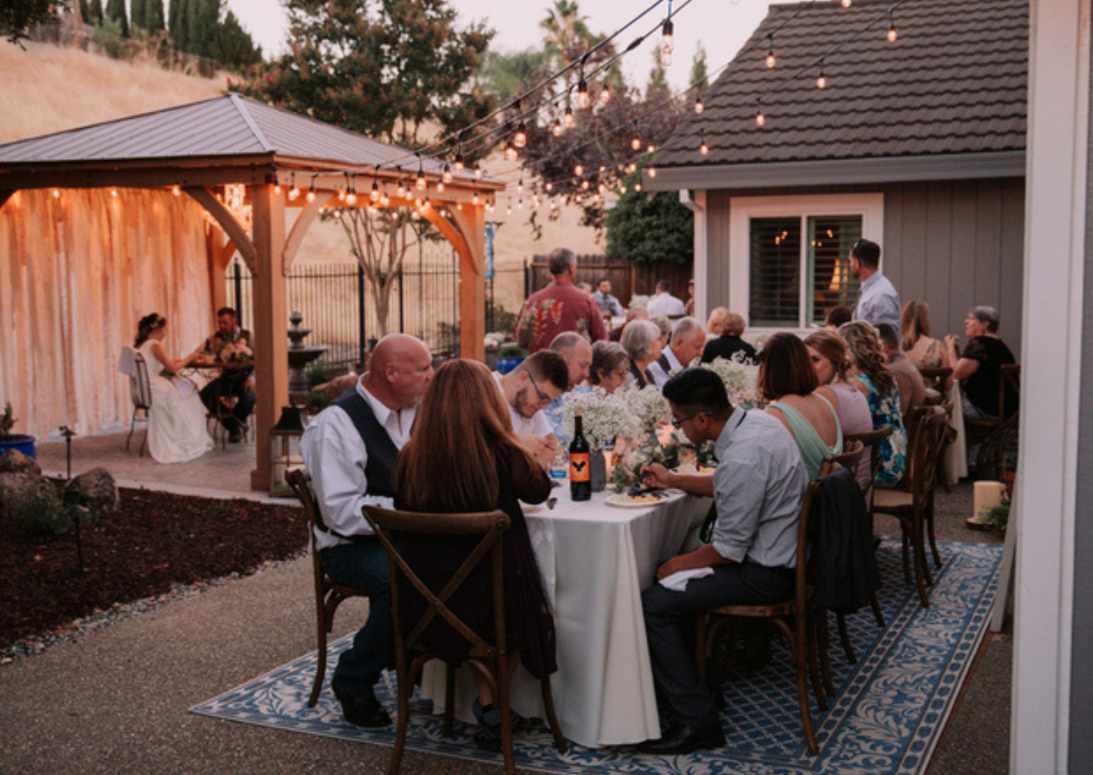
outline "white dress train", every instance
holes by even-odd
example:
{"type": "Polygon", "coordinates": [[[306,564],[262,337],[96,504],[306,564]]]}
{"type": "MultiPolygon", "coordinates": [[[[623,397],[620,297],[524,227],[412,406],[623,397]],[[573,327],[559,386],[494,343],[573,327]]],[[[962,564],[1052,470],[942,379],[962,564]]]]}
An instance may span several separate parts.
{"type": "Polygon", "coordinates": [[[206,419],[206,410],[194,385],[188,379],[162,377],[164,366],[155,355],[152,348],[153,341],[149,339],[139,349],[147,365],[152,394],[152,403],[149,413],[148,434],[148,446],[153,459],[161,463],[182,463],[198,458],[213,448],[214,444],[207,430],[206,419]]]}

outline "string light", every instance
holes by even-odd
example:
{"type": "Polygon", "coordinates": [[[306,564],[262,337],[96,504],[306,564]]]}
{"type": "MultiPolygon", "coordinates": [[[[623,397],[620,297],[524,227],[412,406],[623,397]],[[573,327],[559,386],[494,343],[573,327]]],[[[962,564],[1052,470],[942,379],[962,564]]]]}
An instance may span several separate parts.
{"type": "Polygon", "coordinates": [[[694,112],[697,114],[702,114],[704,111],[704,104],[702,98],[699,96],[697,96],[694,105],[694,112]]]}
{"type": "Polygon", "coordinates": [[[574,168],[574,175],[577,177],[581,177],[584,173],[584,169],[583,165],[577,163],[574,168]]]}
{"type": "Polygon", "coordinates": [[[386,183],[382,190],[379,202],[381,206],[385,208],[390,206],[390,198],[387,193],[386,183]]]}
{"type": "Polygon", "coordinates": [[[443,168],[442,182],[446,184],[450,184],[453,180],[453,176],[450,165],[446,161],[443,168]]]}
{"type": "Polygon", "coordinates": [[[505,157],[508,161],[516,161],[518,157],[518,153],[516,149],[511,142],[506,142],[504,153],[505,157]]]}
{"type": "Polygon", "coordinates": [[[513,136],[513,144],[518,150],[527,146],[527,127],[525,122],[521,121],[516,130],[513,136]]]}
{"type": "Polygon", "coordinates": [[[646,153],[651,154],[655,152],[656,150],[656,146],[652,144],[649,144],[646,149],[646,153]]]}
{"type": "Polygon", "coordinates": [[[344,202],[346,198],[346,192],[344,188],[339,188],[337,196],[338,201],[344,202]]]}
{"type": "Polygon", "coordinates": [[[522,176],[521,176],[518,182],[517,187],[518,192],[522,194],[524,189],[523,179],[522,176]]]}
{"type": "Polygon", "coordinates": [[[116,188],[112,188],[110,192],[112,198],[117,198],[118,196],[118,192],[116,188]]]}
{"type": "Polygon", "coordinates": [[[634,191],[638,193],[642,192],[642,185],[639,180],[639,182],[634,183],[634,191]]]}
{"type": "Polygon", "coordinates": [[[578,84],[577,91],[578,105],[582,110],[586,110],[592,105],[587,82],[585,79],[582,70],[578,84]]]}
{"type": "Polygon", "coordinates": [[[766,118],[762,110],[761,106],[761,102],[757,99],[757,110],[755,118],[756,125],[761,128],[765,126],[766,122],[766,118]]]}
{"type": "Polygon", "coordinates": [[[818,76],[816,80],[816,84],[817,88],[821,90],[825,89],[828,85],[828,81],[824,71],[822,61],[820,67],[818,76]]]}
{"type": "Polygon", "coordinates": [[[370,198],[372,202],[378,202],[381,196],[379,186],[377,182],[373,180],[370,193],[370,198]]]}
{"type": "Polygon", "coordinates": [[[549,181],[548,180],[545,184],[545,189],[548,193],[553,191],[553,182],[549,181]]]}
{"type": "Polygon", "coordinates": [[[273,189],[274,196],[275,195],[280,195],[281,193],[281,186],[278,184],[274,184],[273,189]]]}
{"type": "MultiPolygon", "coordinates": [[[[664,68],[670,67],[674,50],[674,25],[670,18],[667,18],[662,25],[660,46],[659,50],[661,63],[664,68]]],[[[669,15],[670,13],[670,4],[669,6],[669,15]]]]}
{"type": "Polygon", "coordinates": [[[296,184],[295,178],[295,174],[293,171],[291,178],[291,187],[288,194],[289,201],[295,201],[299,197],[300,191],[296,184]]]}
{"type": "Polygon", "coordinates": [[[357,202],[357,196],[355,184],[355,176],[353,176],[348,186],[348,191],[345,198],[346,203],[350,206],[355,206],[357,202]]]}
{"type": "Polygon", "coordinates": [[[316,174],[312,174],[310,181],[308,190],[305,198],[308,203],[311,203],[315,201],[317,195],[316,194],[314,185],[315,183],[316,174]]]}
{"type": "Polygon", "coordinates": [[[397,196],[400,198],[405,198],[407,194],[407,190],[401,178],[400,177],[397,187],[397,196]]]}
{"type": "Polygon", "coordinates": [[[853,0],[841,0],[841,4],[844,9],[849,9],[852,5],[853,0]]]}
{"type": "Polygon", "coordinates": [[[419,158],[419,168],[416,179],[416,186],[417,190],[422,191],[426,190],[427,184],[424,174],[421,160],[419,158]]]}
{"type": "Polygon", "coordinates": [[[651,179],[656,177],[657,172],[655,167],[648,167],[647,170],[648,174],[651,179]]]}
{"type": "Polygon", "coordinates": [[[480,202],[480,198],[477,191],[472,194],[472,202],[473,206],[478,206],[480,202]]]}
{"type": "Polygon", "coordinates": [[[700,139],[699,150],[700,155],[705,156],[709,154],[709,148],[706,142],[705,143],[704,135],[700,135],[700,139]]]}
{"type": "Polygon", "coordinates": [[[890,24],[886,36],[889,43],[895,43],[898,39],[898,35],[894,21],[894,13],[890,11],[890,24]]]}
{"type": "Polygon", "coordinates": [[[566,129],[574,128],[575,122],[575,117],[572,109],[568,104],[564,111],[563,118],[564,125],[566,129]]]}
{"type": "Polygon", "coordinates": [[[179,185],[174,185],[171,189],[172,194],[177,197],[181,195],[181,190],[179,185]]]}
{"type": "Polygon", "coordinates": [[[641,139],[636,136],[632,138],[630,145],[632,150],[637,151],[641,150],[642,143],[641,139]]]}
{"type": "Polygon", "coordinates": [[[776,66],[777,60],[774,52],[773,43],[773,32],[768,35],[768,53],[765,61],[768,69],[772,69],[776,66]]]}
{"type": "Polygon", "coordinates": [[[553,137],[558,138],[564,133],[564,129],[560,120],[556,118],[553,123],[551,131],[553,137]]]}
{"type": "Polygon", "coordinates": [[[476,163],[475,165],[474,172],[476,180],[480,180],[483,176],[483,172],[481,166],[476,163]]]}
{"type": "Polygon", "coordinates": [[[606,84],[604,84],[599,94],[599,101],[602,106],[606,106],[610,102],[611,96],[611,92],[609,86],[606,84]]]}
{"type": "Polygon", "coordinates": [[[51,194],[54,199],[60,199],[61,194],[59,189],[54,188],[53,190],[52,188],[51,194]]]}
{"type": "Polygon", "coordinates": [[[581,181],[581,189],[584,190],[588,190],[590,187],[590,183],[591,182],[586,179],[581,181]]]}
{"type": "Polygon", "coordinates": [[[454,167],[457,172],[463,172],[465,168],[465,164],[461,149],[459,149],[456,154],[454,167]]]}

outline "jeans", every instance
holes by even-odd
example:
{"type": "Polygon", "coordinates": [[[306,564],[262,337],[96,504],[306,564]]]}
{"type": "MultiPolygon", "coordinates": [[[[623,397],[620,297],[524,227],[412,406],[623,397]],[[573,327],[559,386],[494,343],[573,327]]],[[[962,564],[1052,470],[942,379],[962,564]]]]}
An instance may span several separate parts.
{"type": "Polygon", "coordinates": [[[354,637],[351,647],[341,654],[331,683],[340,693],[371,696],[375,684],[391,660],[391,626],[388,561],[384,550],[377,539],[366,540],[332,547],[320,551],[320,559],[327,574],[337,583],[368,590],[370,597],[368,620],[354,637]]]}
{"type": "Polygon", "coordinates": [[[247,380],[252,372],[249,368],[227,372],[208,383],[201,391],[200,395],[203,403],[209,411],[216,416],[230,433],[240,433],[254,407],[257,396],[246,387],[247,380]],[[238,398],[233,408],[229,411],[218,405],[220,398],[238,398]]]}
{"type": "Polygon", "coordinates": [[[724,605],[773,603],[786,599],[793,591],[794,577],[792,569],[766,567],[752,563],[717,565],[712,576],[690,580],[683,592],[670,591],[656,582],[642,593],[642,601],[655,685],[661,712],[662,728],[666,727],[665,710],[671,717],[696,729],[706,730],[719,724],[714,694],[698,674],[694,647],[695,615],[724,605]]]}

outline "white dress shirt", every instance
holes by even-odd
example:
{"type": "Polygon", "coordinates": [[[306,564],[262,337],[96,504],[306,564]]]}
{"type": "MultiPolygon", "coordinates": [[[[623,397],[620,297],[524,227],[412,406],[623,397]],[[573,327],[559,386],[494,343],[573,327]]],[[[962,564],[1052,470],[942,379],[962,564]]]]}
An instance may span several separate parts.
{"type": "MultiPolygon", "coordinates": [[[[331,406],[321,412],[305,431],[300,442],[300,448],[325,525],[342,535],[368,535],[373,532],[362,514],[362,506],[369,505],[393,508],[393,498],[365,494],[367,490],[366,468],[367,453],[364,441],[348,414],[338,406],[331,406]]],[[[416,413],[416,408],[391,410],[367,391],[359,380],[356,386],[357,393],[365,399],[397,449],[401,449],[409,440],[416,413]]],[[[319,550],[346,543],[344,539],[316,529],[316,546],[319,550]]]]}
{"type": "MultiPolygon", "coordinates": [[[[511,420],[515,434],[520,435],[541,437],[553,434],[553,429],[549,419],[544,411],[538,411],[530,418],[524,417],[506,399],[505,403],[509,406],[511,420]]],[[[502,375],[498,372],[493,372],[494,378],[503,396],[502,381],[502,375]]]]}
{"type": "Polygon", "coordinates": [[[673,296],[668,292],[663,292],[654,295],[649,301],[646,308],[650,318],[661,316],[674,317],[683,316],[685,313],[685,305],[681,300],[673,296]]]}
{"type": "Polygon", "coordinates": [[[654,383],[658,389],[662,389],[664,385],[671,376],[686,368],[686,364],[682,364],[676,356],[671,346],[663,348],[662,354],[667,360],[669,364],[669,370],[667,371],[662,367],[658,360],[649,365],[648,369],[654,379],[654,383]]]}
{"type": "Polygon", "coordinates": [[[877,271],[861,284],[860,297],[853,316],[854,320],[863,320],[875,325],[886,323],[892,326],[898,334],[901,329],[901,308],[899,294],[887,277],[877,271]]]}

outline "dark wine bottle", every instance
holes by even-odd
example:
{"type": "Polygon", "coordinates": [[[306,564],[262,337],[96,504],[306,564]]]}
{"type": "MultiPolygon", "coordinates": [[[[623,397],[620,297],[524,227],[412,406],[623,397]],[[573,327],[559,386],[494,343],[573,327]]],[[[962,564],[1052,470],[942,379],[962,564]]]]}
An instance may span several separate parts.
{"type": "Polygon", "coordinates": [[[576,501],[588,501],[591,497],[591,472],[590,447],[583,433],[583,420],[579,414],[575,419],[574,436],[569,447],[569,475],[571,490],[571,500],[576,501]]]}

